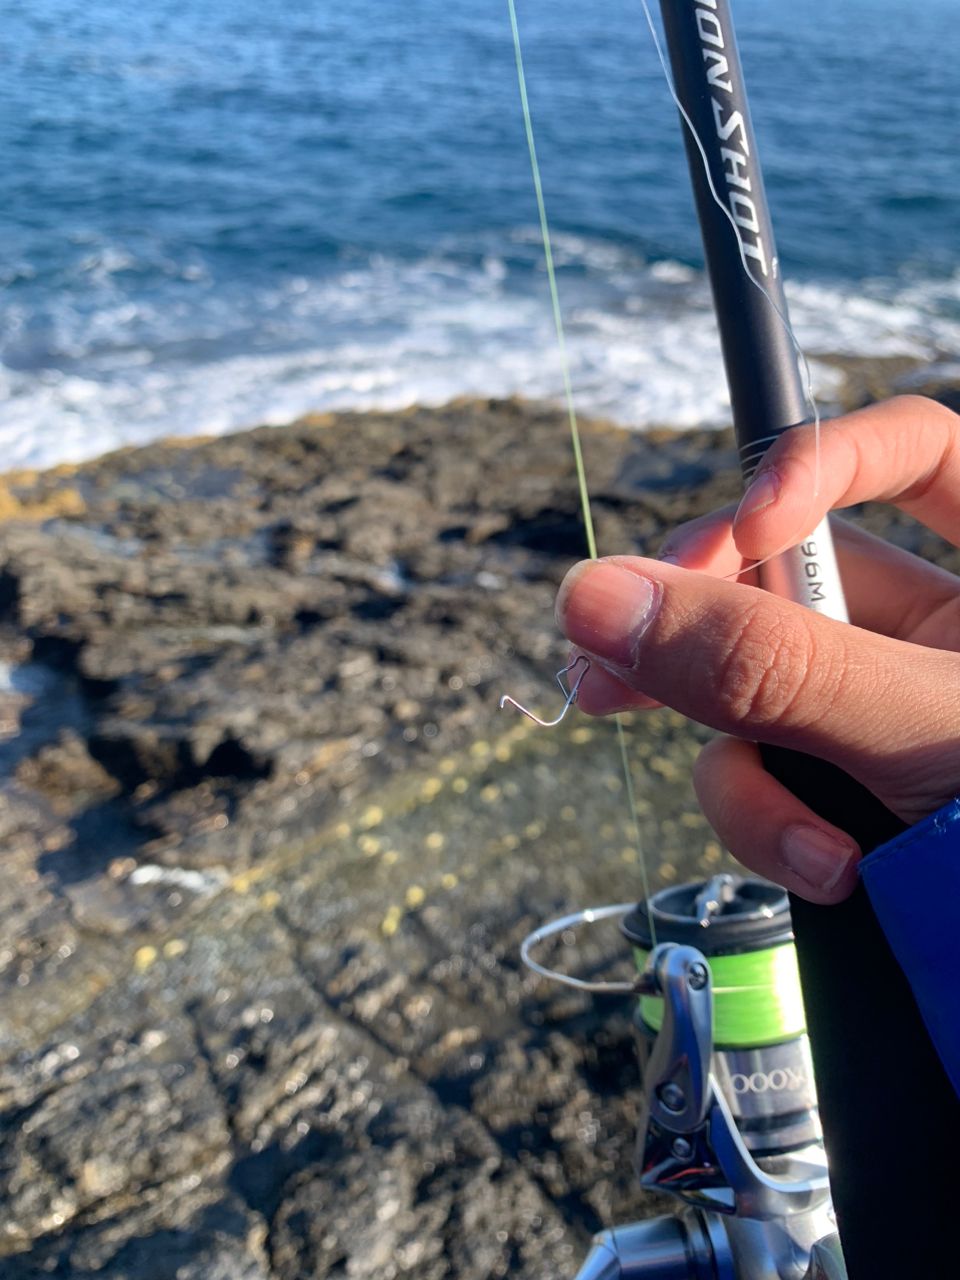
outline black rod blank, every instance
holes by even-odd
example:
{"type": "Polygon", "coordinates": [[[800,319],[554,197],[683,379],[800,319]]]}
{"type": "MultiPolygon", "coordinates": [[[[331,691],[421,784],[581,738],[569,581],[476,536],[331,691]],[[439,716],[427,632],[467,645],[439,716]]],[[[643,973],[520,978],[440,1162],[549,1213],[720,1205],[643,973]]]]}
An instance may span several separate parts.
{"type": "MultiPolygon", "coordinates": [[[[904,975],[894,959],[862,887],[840,907],[819,907],[795,898],[793,916],[834,1199],[850,1280],[883,1280],[887,1277],[941,1274],[953,1231],[953,1192],[936,1156],[960,1150],[960,1105],[930,1041],[904,975]]],[[[683,131],[720,335],[738,443],[747,475],[775,436],[809,417],[795,350],[778,311],[786,317],[786,303],[728,0],[660,0],[675,89],[704,146],[715,190],[737,225],[751,275],[762,284],[774,305],[747,279],[733,226],[713,199],[701,155],[684,123],[683,131]]],[[[790,751],[763,750],[766,766],[819,814],[856,837],[864,854],[904,829],[874,796],[834,767],[790,751]]],[[[789,39],[789,5],[782,4],[785,53],[789,39]]]]}

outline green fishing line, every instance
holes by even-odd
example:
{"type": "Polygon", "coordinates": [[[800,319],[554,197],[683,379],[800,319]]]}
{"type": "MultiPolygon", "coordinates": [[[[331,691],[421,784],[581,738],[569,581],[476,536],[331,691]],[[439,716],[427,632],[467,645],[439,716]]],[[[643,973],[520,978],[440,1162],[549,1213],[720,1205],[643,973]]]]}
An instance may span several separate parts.
{"type": "Polygon", "coordinates": [[[571,380],[549,228],[527,91],[519,30],[514,0],[508,0],[509,10],[522,112],[536,198],[555,327],[559,350],[565,400],[568,415],[587,543],[590,559],[598,559],[598,554],[571,380]]]}
{"type": "MultiPolygon", "coordinates": [[[[789,1040],[804,1034],[806,1027],[795,946],[790,943],[755,952],[707,957],[713,983],[714,1005],[714,1043],[717,1048],[757,1048],[789,1040]]],[[[640,998],[640,1012],[645,1025],[658,1032],[663,1022],[663,1000],[647,996],[640,998]]],[[[638,968],[642,970],[646,963],[648,953],[636,947],[634,953],[638,968]]]]}
{"type": "MultiPolygon", "coordinates": [[[[570,430],[588,553],[591,560],[599,557],[569,365],[564,327],[554,264],[551,239],[527,89],[519,28],[514,0],[507,0],[513,41],[520,100],[538,213],[564,389],[564,395],[570,430]]],[[[623,771],[627,797],[638,849],[642,849],[642,838],[624,727],[620,714],[615,717],[619,752],[623,771]]],[[[640,858],[640,868],[643,891],[646,899],[651,898],[646,859],[640,858]]]]}

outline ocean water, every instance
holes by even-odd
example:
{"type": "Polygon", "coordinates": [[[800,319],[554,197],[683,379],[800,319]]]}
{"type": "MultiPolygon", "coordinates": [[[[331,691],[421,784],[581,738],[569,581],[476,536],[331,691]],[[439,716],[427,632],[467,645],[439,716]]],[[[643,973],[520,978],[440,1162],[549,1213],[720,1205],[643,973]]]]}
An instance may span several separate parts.
{"type": "MultiPolygon", "coordinates": [[[[288,420],[303,411],[441,401],[462,393],[559,397],[561,383],[518,100],[506,0],[361,0],[264,6],[260,1],[0,0],[0,468],[82,458],[125,443],[288,420]]],[[[736,0],[739,37],[794,320],[825,397],[833,384],[817,353],[910,354],[950,363],[960,350],[960,102],[956,0],[736,0]]],[[[637,0],[517,0],[578,404],[634,425],[722,421],[726,401],[678,128],[637,0]]]]}

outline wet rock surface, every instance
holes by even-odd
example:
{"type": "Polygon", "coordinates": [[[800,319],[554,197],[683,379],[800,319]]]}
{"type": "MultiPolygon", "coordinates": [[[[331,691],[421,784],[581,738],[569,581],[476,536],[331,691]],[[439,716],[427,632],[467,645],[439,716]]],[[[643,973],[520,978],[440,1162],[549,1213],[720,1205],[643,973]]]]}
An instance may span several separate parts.
{"type": "MultiPolygon", "coordinates": [[[[687,779],[704,733],[663,711],[628,726],[638,819],[630,817],[613,727],[574,717],[548,735],[495,708],[500,691],[551,706],[550,676],[564,658],[551,621],[554,589],[584,541],[562,415],[526,404],[472,402],[400,414],[326,417],[215,441],[128,450],[76,469],[6,478],[14,509],[41,515],[0,525],[0,993],[0,1277],[53,1275],[138,1280],[302,1280],[306,1277],[570,1276],[594,1229],[660,1208],[637,1192],[630,1167],[638,1085],[627,1002],[600,1003],[543,983],[519,966],[519,941],[542,919],[584,905],[639,897],[642,857],[656,886],[719,868],[725,857],[697,814],[687,779]]],[[[653,552],[675,524],[736,497],[735,450],[725,433],[630,435],[605,424],[588,424],[584,441],[601,549],[653,552]]],[[[593,973],[621,971],[629,961],[613,927],[559,940],[552,960],[593,973]]],[[[953,554],[906,519],[869,511],[864,521],[947,563],[953,554]]]]}

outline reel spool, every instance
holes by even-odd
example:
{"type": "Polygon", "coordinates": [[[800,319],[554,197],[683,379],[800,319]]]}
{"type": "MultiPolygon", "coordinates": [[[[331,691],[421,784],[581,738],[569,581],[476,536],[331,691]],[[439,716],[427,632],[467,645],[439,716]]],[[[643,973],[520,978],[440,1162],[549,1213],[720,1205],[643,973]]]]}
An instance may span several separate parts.
{"type": "MultiPolygon", "coordinates": [[[[621,930],[631,945],[641,973],[655,944],[670,942],[696,947],[710,966],[714,1000],[714,1039],[711,1068],[747,1148],[758,1157],[777,1155],[818,1142],[821,1136],[813,1074],[787,895],[782,889],[759,879],[724,875],[664,890],[636,906],[621,922],[621,930]]],[[[662,998],[642,994],[635,1013],[644,1070],[664,1015],[662,998]]]]}

